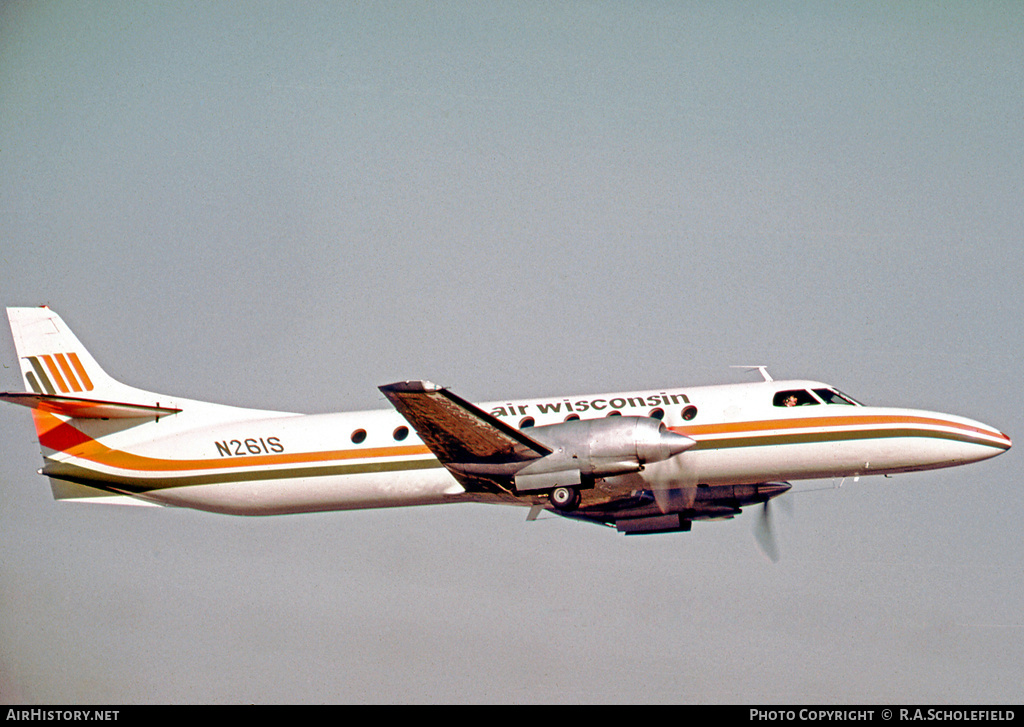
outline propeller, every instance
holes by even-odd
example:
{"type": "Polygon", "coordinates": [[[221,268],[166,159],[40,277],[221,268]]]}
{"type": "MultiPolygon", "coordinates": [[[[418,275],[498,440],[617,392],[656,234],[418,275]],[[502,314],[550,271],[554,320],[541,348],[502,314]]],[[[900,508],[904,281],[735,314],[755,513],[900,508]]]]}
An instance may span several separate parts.
{"type": "Polygon", "coordinates": [[[693,507],[695,496],[695,490],[691,488],[652,488],[653,495],[656,503],[662,514],[667,514],[675,512],[680,512],[688,508],[693,507]]]}
{"type": "Polygon", "coordinates": [[[765,501],[762,507],[761,512],[755,524],[754,531],[755,540],[762,551],[773,563],[779,561],[779,553],[773,530],[772,523],[771,512],[769,508],[769,501],[765,501]]]}
{"type": "Polygon", "coordinates": [[[667,514],[671,508],[672,502],[672,495],[671,490],[665,489],[655,488],[653,494],[657,505],[662,514],[667,514]]]}

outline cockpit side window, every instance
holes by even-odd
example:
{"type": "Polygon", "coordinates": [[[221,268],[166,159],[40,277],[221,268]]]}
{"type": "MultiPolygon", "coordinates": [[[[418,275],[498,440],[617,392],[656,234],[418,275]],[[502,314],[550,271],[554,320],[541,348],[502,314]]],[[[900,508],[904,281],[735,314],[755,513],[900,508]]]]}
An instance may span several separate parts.
{"type": "Polygon", "coordinates": [[[787,390],[776,393],[773,399],[774,406],[779,407],[789,407],[815,405],[819,404],[818,400],[813,397],[809,391],[805,390],[787,390]]]}
{"type": "Polygon", "coordinates": [[[818,395],[826,404],[831,404],[855,406],[860,406],[859,402],[835,389],[814,389],[814,393],[818,395]]]}

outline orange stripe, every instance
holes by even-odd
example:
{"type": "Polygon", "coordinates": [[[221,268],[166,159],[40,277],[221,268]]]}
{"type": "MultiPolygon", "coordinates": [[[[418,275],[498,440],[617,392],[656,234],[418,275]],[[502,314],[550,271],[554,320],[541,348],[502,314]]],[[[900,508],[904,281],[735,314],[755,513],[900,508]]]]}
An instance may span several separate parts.
{"type": "Polygon", "coordinates": [[[39,409],[32,409],[33,422],[40,442],[48,435],[50,431],[63,424],[63,421],[57,418],[50,413],[39,409]]]}
{"type": "Polygon", "coordinates": [[[91,391],[94,387],[83,366],[76,353],[70,352],[68,356],[72,364],[79,375],[79,379],[82,383],[86,391],[91,391]]]}
{"type": "MultiPolygon", "coordinates": [[[[325,464],[336,461],[393,457],[430,455],[430,450],[425,445],[412,445],[284,454],[229,457],[214,459],[166,459],[150,457],[110,448],[65,424],[63,444],[55,438],[48,443],[43,423],[47,417],[55,420],[50,426],[63,423],[49,415],[33,410],[38,414],[36,422],[41,443],[52,449],[59,449],[69,455],[102,465],[120,469],[154,473],[196,470],[216,470],[296,464],[325,464]]],[[[697,437],[716,434],[751,434],[768,430],[780,431],[835,426],[894,424],[921,424],[944,426],[981,434],[991,439],[1007,438],[1003,435],[945,420],[921,417],[889,415],[881,416],[821,417],[808,420],[784,420],[745,422],[672,428],[678,432],[697,437]]]]}
{"type": "Polygon", "coordinates": [[[678,427],[674,427],[673,431],[692,436],[703,436],[720,434],[753,433],[768,430],[780,430],[827,427],[838,427],[902,424],[916,424],[949,427],[997,438],[997,434],[991,431],[947,420],[925,417],[892,415],[880,416],[859,415],[843,417],[819,417],[807,419],[785,420],[772,420],[678,427]]]}
{"type": "MultiPolygon", "coordinates": [[[[75,436],[84,434],[66,424],[64,431],[69,438],[68,442],[75,442],[72,446],[61,447],[57,441],[45,441],[45,431],[38,431],[42,445],[57,449],[69,455],[107,466],[146,472],[153,472],[222,469],[307,463],[325,463],[342,460],[421,455],[431,454],[425,445],[414,445],[273,455],[245,456],[203,460],[172,460],[148,457],[113,449],[91,438],[86,441],[76,440],[75,436]]],[[[57,420],[49,426],[53,428],[62,423],[57,420]]]]}
{"type": "Polygon", "coordinates": [[[75,377],[75,375],[63,354],[56,354],[56,359],[74,392],[81,392],[82,389],[75,377]]]}
{"type": "Polygon", "coordinates": [[[59,369],[50,355],[42,355],[41,358],[43,359],[54,378],[58,386],[62,393],[69,393],[69,389],[61,374],[59,369]]]}
{"type": "Polygon", "coordinates": [[[342,460],[364,459],[431,454],[428,448],[422,445],[303,453],[224,458],[215,460],[169,460],[146,457],[127,452],[111,449],[94,441],[88,444],[66,450],[68,454],[118,468],[152,472],[193,470],[202,469],[222,469],[307,463],[327,463],[342,460]],[[88,453],[81,450],[93,450],[88,453]]]}

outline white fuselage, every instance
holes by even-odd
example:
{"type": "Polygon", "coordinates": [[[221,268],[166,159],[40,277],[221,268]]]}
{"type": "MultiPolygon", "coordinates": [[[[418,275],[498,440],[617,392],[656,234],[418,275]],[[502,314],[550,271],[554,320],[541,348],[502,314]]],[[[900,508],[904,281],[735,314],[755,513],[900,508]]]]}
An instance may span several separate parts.
{"type": "MultiPolygon", "coordinates": [[[[144,423],[64,418],[35,412],[46,461],[43,472],[56,480],[91,486],[157,503],[241,515],[260,515],[476,501],[506,502],[531,505],[543,500],[468,493],[428,450],[402,416],[392,410],[313,415],[258,411],[180,400],[161,403],[183,411],[144,423]]],[[[626,496],[637,490],[685,490],[697,487],[892,473],[961,465],[994,456],[1010,448],[1010,438],[992,427],[961,417],[914,410],[868,407],[832,395],[828,385],[809,381],[768,381],[756,383],[488,403],[480,407],[513,427],[525,429],[563,422],[567,417],[592,418],[613,415],[652,416],[698,443],[690,450],[642,469],[638,474],[601,480],[585,496],[584,503],[626,496]],[[804,405],[785,406],[779,397],[789,390],[803,392],[804,405]]]]}

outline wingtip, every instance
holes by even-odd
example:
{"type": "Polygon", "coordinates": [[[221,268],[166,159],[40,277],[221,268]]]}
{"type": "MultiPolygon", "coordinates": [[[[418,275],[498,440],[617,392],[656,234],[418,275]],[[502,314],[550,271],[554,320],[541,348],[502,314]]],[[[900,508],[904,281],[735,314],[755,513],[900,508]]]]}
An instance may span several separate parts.
{"type": "Polygon", "coordinates": [[[405,381],[395,382],[390,384],[379,386],[379,390],[385,393],[420,393],[425,392],[440,391],[443,387],[426,380],[409,380],[405,381]]]}

